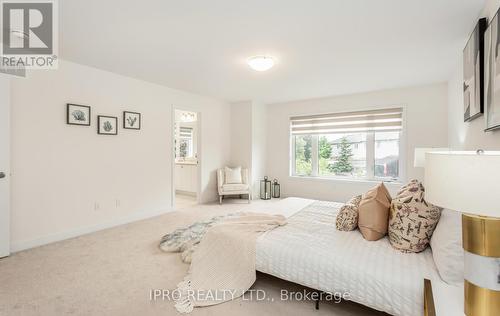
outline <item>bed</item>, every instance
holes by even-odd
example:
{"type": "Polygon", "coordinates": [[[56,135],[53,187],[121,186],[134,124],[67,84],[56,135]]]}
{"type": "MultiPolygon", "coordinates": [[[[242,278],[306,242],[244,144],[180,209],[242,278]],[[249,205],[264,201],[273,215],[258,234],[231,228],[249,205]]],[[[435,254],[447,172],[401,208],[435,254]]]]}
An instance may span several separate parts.
{"type": "Polygon", "coordinates": [[[266,233],[258,238],[256,249],[256,267],[258,271],[321,291],[335,293],[349,293],[350,300],[393,315],[416,316],[423,316],[423,290],[424,278],[430,279],[434,282],[442,282],[437,271],[429,248],[420,253],[402,253],[392,248],[387,238],[376,241],[365,241],[358,230],[347,232],[338,231],[335,227],[335,218],[341,203],[329,202],[295,198],[289,198],[276,203],[265,212],[280,213],[288,217],[288,224],[266,233]]]}

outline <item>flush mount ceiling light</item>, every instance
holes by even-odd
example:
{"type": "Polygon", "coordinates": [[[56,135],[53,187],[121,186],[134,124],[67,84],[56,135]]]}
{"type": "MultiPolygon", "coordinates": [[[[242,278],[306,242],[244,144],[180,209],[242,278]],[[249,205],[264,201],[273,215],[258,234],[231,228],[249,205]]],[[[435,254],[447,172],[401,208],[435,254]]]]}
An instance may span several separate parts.
{"type": "Polygon", "coordinates": [[[272,57],[268,56],[255,56],[247,59],[248,64],[253,70],[258,71],[266,71],[273,67],[274,65],[274,60],[272,57]]]}

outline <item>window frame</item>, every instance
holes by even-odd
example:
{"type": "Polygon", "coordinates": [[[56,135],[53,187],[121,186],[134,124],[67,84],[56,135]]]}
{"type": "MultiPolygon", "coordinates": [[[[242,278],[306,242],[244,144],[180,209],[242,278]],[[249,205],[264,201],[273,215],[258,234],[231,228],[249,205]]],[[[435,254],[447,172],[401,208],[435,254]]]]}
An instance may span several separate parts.
{"type": "MultiPolygon", "coordinates": [[[[346,110],[349,111],[362,111],[388,109],[402,109],[402,128],[400,132],[399,143],[399,175],[397,179],[384,177],[375,177],[375,132],[366,132],[367,136],[366,143],[366,161],[374,161],[371,164],[367,163],[367,176],[362,178],[341,176],[319,175],[319,158],[318,147],[320,134],[303,134],[312,136],[311,160],[312,170],[311,175],[302,175],[296,173],[295,141],[290,122],[289,124],[289,132],[288,136],[289,142],[289,177],[296,178],[303,178],[327,180],[358,182],[379,182],[381,181],[395,183],[403,183],[406,179],[406,164],[407,160],[406,153],[406,105],[398,105],[396,106],[385,106],[366,108],[362,108],[354,110],[346,110]]],[[[301,113],[290,115],[287,121],[291,121],[292,117],[304,115],[315,115],[343,113],[347,111],[330,112],[323,113],[301,113]]]]}

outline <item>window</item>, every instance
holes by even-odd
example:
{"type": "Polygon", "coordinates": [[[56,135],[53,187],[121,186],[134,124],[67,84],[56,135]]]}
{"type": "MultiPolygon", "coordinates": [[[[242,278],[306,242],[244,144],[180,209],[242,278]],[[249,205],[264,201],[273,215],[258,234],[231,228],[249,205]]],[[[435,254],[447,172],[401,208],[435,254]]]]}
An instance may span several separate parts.
{"type": "Polygon", "coordinates": [[[399,180],[400,174],[400,140],[402,128],[402,108],[390,109],[295,117],[291,117],[291,141],[292,151],[291,174],[295,176],[330,177],[356,179],[382,179],[388,181],[399,180]]]}
{"type": "Polygon", "coordinates": [[[180,127],[179,130],[179,157],[184,158],[192,157],[193,155],[193,129],[188,127],[180,127]]]}

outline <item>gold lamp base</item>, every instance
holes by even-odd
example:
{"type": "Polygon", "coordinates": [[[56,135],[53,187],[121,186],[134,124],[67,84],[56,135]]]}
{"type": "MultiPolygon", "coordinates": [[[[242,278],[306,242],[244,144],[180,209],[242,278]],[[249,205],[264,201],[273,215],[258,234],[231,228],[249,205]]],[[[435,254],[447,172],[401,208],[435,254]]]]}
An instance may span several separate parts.
{"type": "Polygon", "coordinates": [[[467,214],[463,214],[462,219],[462,229],[463,247],[465,251],[465,257],[464,308],[466,316],[495,316],[500,315],[500,218],[486,217],[467,214]]]}
{"type": "Polygon", "coordinates": [[[483,316],[496,316],[500,315],[500,291],[496,291],[484,288],[479,287],[465,280],[464,285],[464,291],[465,299],[464,304],[465,314],[469,316],[476,316],[474,315],[483,316]]]}

